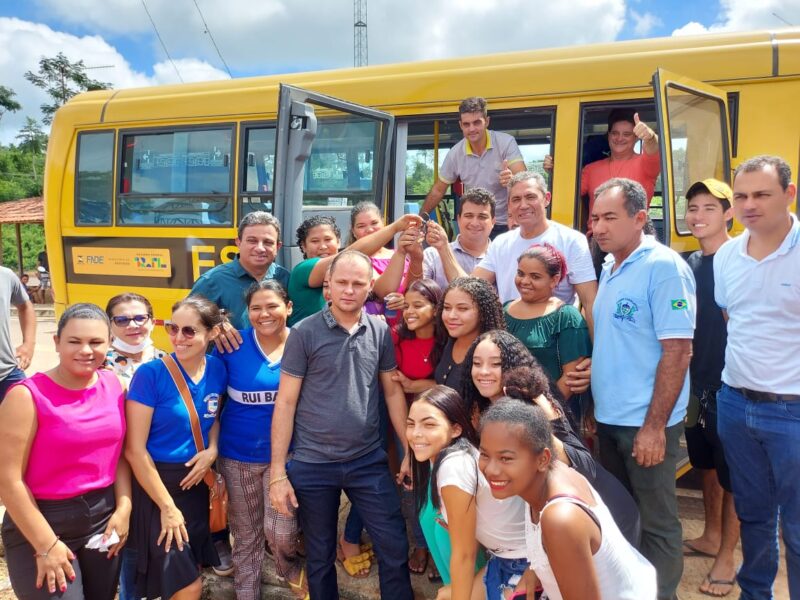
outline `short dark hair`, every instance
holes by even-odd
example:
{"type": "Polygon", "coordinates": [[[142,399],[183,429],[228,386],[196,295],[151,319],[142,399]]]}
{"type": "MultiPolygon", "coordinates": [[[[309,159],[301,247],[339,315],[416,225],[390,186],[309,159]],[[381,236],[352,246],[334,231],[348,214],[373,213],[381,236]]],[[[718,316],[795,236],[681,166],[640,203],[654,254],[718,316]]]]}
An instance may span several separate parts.
{"type": "Polygon", "coordinates": [[[113,309],[120,304],[131,302],[140,302],[145,306],[149,317],[153,318],[153,309],[149,300],[142,295],[134,292],[127,292],[112,297],[107,303],[105,311],[110,320],[113,316],[113,309]]]}
{"type": "Polygon", "coordinates": [[[625,178],[612,178],[598,186],[595,191],[595,199],[605,192],[618,187],[624,198],[624,206],[628,215],[632,217],[636,215],[639,211],[646,210],[647,206],[647,196],[646,192],[641,184],[633,180],[625,178]]]}
{"type": "Polygon", "coordinates": [[[244,216],[239,223],[237,231],[237,238],[241,240],[244,231],[247,227],[257,225],[266,225],[274,227],[277,233],[277,241],[281,242],[281,228],[280,221],[273,215],[265,211],[254,211],[244,216]]]}
{"type": "Polygon", "coordinates": [[[481,206],[489,206],[491,217],[494,218],[496,210],[496,201],[494,195],[489,191],[483,188],[475,187],[465,191],[458,203],[456,216],[460,217],[462,213],[464,203],[469,202],[469,203],[481,206]]]}
{"type": "Polygon", "coordinates": [[[362,252],[355,250],[345,250],[336,255],[336,256],[331,263],[329,270],[331,278],[337,265],[340,261],[356,258],[364,260],[370,268],[370,274],[373,268],[371,258],[362,252]]]}
{"type": "Polygon", "coordinates": [[[104,311],[97,305],[90,303],[76,303],[66,308],[65,312],[60,316],[57,326],[56,337],[60,337],[64,328],[69,321],[75,319],[82,319],[97,320],[103,322],[108,329],[110,337],[111,331],[110,320],[104,311]]]}
{"type": "Polygon", "coordinates": [[[341,240],[341,233],[334,217],[326,215],[322,215],[316,214],[303,221],[297,229],[296,234],[297,243],[301,248],[304,258],[306,258],[305,252],[302,248],[311,230],[319,226],[329,226],[338,240],[341,240]]]}
{"type": "Polygon", "coordinates": [[[171,311],[173,313],[182,308],[189,308],[195,311],[198,315],[202,324],[206,329],[211,330],[223,323],[223,316],[218,306],[213,302],[200,295],[193,295],[186,298],[179,300],[173,304],[171,311]]]}
{"type": "Polygon", "coordinates": [[[734,181],[739,174],[743,172],[752,172],[764,170],[767,167],[772,167],[776,172],[781,187],[785,191],[790,184],[792,177],[791,168],[787,162],[781,157],[772,155],[759,155],[743,162],[737,166],[734,172],[734,181]]]}
{"type": "Polygon", "coordinates": [[[503,423],[511,426],[521,431],[520,440],[536,454],[540,453],[546,448],[553,452],[552,436],[553,437],[551,424],[540,407],[507,397],[503,397],[498,400],[483,413],[480,424],[481,433],[488,423],[503,423]]]}
{"type": "Polygon", "coordinates": [[[608,131],[610,132],[614,124],[618,122],[624,121],[629,123],[635,125],[634,115],[636,111],[634,109],[624,108],[615,108],[609,113],[608,120],[608,131]]]}
{"type": "Polygon", "coordinates": [[[487,101],[481,97],[468,97],[459,103],[459,115],[470,113],[481,113],[485,119],[488,116],[487,107],[487,101]]]}

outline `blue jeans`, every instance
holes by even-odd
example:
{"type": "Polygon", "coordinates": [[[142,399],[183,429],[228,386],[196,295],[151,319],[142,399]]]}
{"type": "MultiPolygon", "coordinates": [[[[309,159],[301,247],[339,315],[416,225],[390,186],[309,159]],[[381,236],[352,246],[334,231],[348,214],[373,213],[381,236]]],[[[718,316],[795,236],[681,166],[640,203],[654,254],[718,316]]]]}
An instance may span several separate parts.
{"type": "Polygon", "coordinates": [[[486,565],[486,570],[483,580],[486,588],[487,600],[503,600],[505,591],[514,589],[519,582],[521,577],[530,566],[529,562],[524,558],[512,559],[499,557],[492,555],[486,565]]]}
{"type": "Polygon", "coordinates": [[[24,371],[17,367],[12,370],[0,383],[0,402],[2,402],[10,387],[26,378],[24,371]]]}
{"type": "Polygon", "coordinates": [[[137,571],[136,569],[138,554],[136,550],[126,544],[121,551],[121,568],[119,586],[119,600],[139,600],[140,596],[136,593],[136,581],[137,571]]]}
{"type": "Polygon", "coordinates": [[[380,447],[366,455],[350,461],[338,463],[306,463],[292,459],[287,465],[287,472],[299,503],[298,519],[305,538],[307,569],[310,596],[316,600],[335,600],[339,599],[335,566],[338,512],[342,490],[346,493],[364,522],[378,560],[381,597],[394,600],[413,600],[413,595],[407,563],[409,550],[405,525],[396,488],[389,471],[386,452],[380,447]]]}
{"type": "Polygon", "coordinates": [[[790,598],[800,598],[800,455],[800,402],[755,402],[747,399],[733,388],[723,385],[717,396],[717,427],[730,473],[736,511],[740,521],[743,562],[736,578],[742,590],[741,599],[772,599],[772,589],[779,563],[778,527],[779,513],[785,547],[790,598]]]}

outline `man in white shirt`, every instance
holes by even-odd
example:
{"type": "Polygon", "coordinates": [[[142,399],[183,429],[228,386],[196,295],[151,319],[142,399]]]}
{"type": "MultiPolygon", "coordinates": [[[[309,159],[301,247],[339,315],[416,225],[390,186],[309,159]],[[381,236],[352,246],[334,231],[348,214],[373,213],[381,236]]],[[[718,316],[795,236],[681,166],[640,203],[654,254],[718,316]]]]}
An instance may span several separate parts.
{"type": "Polygon", "coordinates": [[[584,309],[589,329],[593,332],[592,307],[597,291],[597,281],[587,241],[581,233],[547,218],[546,209],[552,200],[543,176],[534,172],[524,171],[514,175],[509,182],[508,207],[510,217],[518,227],[495,238],[488,250],[485,257],[472,274],[496,285],[502,304],[520,297],[514,282],[518,257],[526,249],[536,244],[549,243],[564,254],[567,264],[567,275],[557,284],[554,294],[564,302],[572,303],[577,295],[584,309]]]}
{"type": "Polygon", "coordinates": [[[759,156],[739,164],[734,175],[733,202],[735,217],[746,227],[746,232],[724,244],[717,252],[713,265],[716,303],[727,313],[728,338],[721,387],[717,397],[718,431],[729,467],[736,511],[741,523],[743,563],[737,575],[743,599],[772,598],[772,586],[778,569],[779,551],[777,536],[779,518],[785,546],[790,597],[800,599],[800,400],[800,222],[790,211],[797,192],[788,163],[777,156],[759,156]]]}

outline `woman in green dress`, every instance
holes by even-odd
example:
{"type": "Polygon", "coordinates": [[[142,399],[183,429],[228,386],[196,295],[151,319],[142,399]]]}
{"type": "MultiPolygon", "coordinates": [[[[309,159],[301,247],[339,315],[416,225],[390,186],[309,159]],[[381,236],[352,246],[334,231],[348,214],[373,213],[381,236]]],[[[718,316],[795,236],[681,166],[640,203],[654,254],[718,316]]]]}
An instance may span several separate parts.
{"type": "Polygon", "coordinates": [[[521,297],[504,305],[504,314],[508,331],[523,343],[546,371],[564,400],[569,400],[572,393],[566,382],[568,373],[574,370],[580,361],[591,355],[591,342],[586,322],[580,312],[573,306],[565,303],[554,296],[554,290],[560,280],[568,272],[565,258],[559,250],[548,244],[532,246],[519,256],[515,284],[521,297]]]}

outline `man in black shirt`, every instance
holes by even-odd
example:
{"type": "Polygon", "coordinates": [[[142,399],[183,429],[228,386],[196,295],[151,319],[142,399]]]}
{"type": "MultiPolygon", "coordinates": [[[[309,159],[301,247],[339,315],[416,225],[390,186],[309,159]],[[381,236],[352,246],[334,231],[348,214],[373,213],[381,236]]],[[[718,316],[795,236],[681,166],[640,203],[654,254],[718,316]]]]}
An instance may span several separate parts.
{"type": "Polygon", "coordinates": [[[729,186],[715,179],[707,179],[693,184],[686,193],[687,203],[686,223],[693,236],[698,239],[701,250],[694,252],[687,260],[696,278],[697,316],[690,372],[692,394],[685,432],[692,467],[701,470],[705,518],[704,531],[699,538],[684,540],[684,554],[688,556],[702,555],[715,557],[714,564],[700,587],[701,592],[714,596],[726,595],[732,590],[736,571],[733,552],[739,537],[739,524],[734,507],[729,473],[717,431],[716,395],[721,385],[721,375],[724,365],[727,336],[727,327],[723,312],[715,303],[713,263],[715,253],[728,240],[727,223],[732,217],[731,203],[732,192],[729,186]]]}

